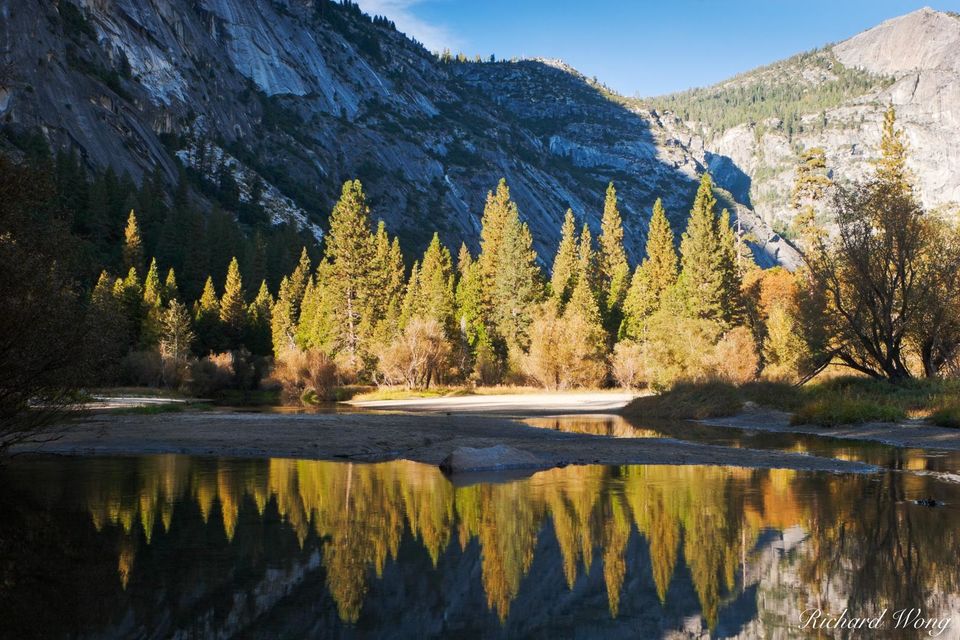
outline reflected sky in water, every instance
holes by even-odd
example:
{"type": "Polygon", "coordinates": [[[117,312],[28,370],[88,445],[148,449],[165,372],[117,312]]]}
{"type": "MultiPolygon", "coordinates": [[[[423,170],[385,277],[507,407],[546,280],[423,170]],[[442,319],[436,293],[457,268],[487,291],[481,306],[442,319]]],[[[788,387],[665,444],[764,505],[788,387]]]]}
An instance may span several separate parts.
{"type": "MultiPolygon", "coordinates": [[[[607,636],[612,637],[793,637],[799,611],[817,604],[838,612],[846,606],[864,616],[888,607],[921,607],[930,615],[955,615],[960,609],[956,552],[960,536],[959,486],[936,475],[900,471],[855,475],[695,466],[565,467],[513,482],[455,487],[436,468],[407,461],[372,464],[309,461],[213,459],[164,455],[134,458],[21,458],[0,473],[4,488],[0,534],[0,612],[7,635],[57,637],[79,634],[95,637],[204,637],[242,633],[247,637],[607,636]],[[934,497],[948,504],[935,510],[911,503],[917,497],[934,497]]],[[[922,466],[905,456],[903,467],[922,466]]]]}

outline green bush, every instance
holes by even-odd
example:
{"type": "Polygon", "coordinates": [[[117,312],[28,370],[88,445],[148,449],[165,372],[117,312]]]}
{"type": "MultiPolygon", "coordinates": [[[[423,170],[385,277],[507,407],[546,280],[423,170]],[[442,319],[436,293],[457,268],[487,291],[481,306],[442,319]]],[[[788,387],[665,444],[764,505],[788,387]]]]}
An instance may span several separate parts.
{"type": "Polygon", "coordinates": [[[742,409],[743,399],[740,389],[730,383],[717,381],[699,382],[677,382],[668,392],[637,398],[624,408],[625,415],[638,418],[675,419],[701,419],[734,415],[742,409]]]}
{"type": "Polygon", "coordinates": [[[786,411],[793,411],[802,405],[804,398],[803,390],[791,383],[787,382],[767,380],[757,380],[745,384],[740,387],[741,398],[745,401],[749,401],[762,406],[775,408],[786,411]]]}
{"type": "Polygon", "coordinates": [[[166,403],[162,404],[150,404],[131,407],[119,410],[117,413],[133,415],[156,415],[170,413],[178,413],[184,411],[185,407],[184,403],[166,403]]]}
{"type": "Polygon", "coordinates": [[[849,376],[836,378],[798,388],[790,383],[759,380],[736,386],[727,382],[709,381],[704,382],[688,381],[675,383],[672,388],[660,394],[636,399],[623,410],[626,415],[639,418],[684,419],[700,419],[733,415],[742,409],[743,403],[750,402],[763,406],[793,412],[792,424],[811,424],[826,426],[872,422],[897,422],[909,417],[924,417],[936,425],[960,428],[960,381],[917,379],[894,383],[862,377],[849,376]]]}
{"type": "Polygon", "coordinates": [[[906,418],[905,412],[899,407],[858,398],[839,395],[830,395],[807,402],[796,410],[791,420],[791,424],[812,424],[829,427],[847,424],[856,424],[868,422],[895,422],[906,418]]]}
{"type": "Polygon", "coordinates": [[[938,408],[930,415],[930,421],[939,426],[953,428],[960,428],[960,400],[954,398],[942,402],[938,408]]]}

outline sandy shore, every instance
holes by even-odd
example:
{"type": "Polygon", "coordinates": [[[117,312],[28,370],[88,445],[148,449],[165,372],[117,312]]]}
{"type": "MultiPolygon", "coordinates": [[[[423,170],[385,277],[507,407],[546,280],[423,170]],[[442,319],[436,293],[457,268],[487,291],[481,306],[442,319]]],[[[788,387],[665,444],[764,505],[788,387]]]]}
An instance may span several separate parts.
{"type": "Polygon", "coordinates": [[[259,457],[284,457],[333,460],[377,461],[402,458],[436,465],[457,447],[487,447],[502,443],[538,455],[547,467],[568,464],[713,464],[731,466],[846,472],[870,472],[874,467],[858,463],[789,453],[732,448],[652,438],[623,439],[538,429],[496,416],[413,414],[281,414],[186,412],[148,416],[100,414],[69,426],[58,440],[40,445],[20,445],[15,452],[96,455],[125,455],[175,453],[218,456],[259,457]]]}
{"type": "Polygon", "coordinates": [[[552,414],[593,413],[606,413],[618,411],[635,398],[637,394],[621,392],[576,392],[572,393],[544,393],[461,396],[419,399],[349,402],[345,403],[360,409],[387,410],[398,410],[414,412],[452,412],[462,414],[488,414],[518,416],[552,414]]]}
{"type": "Polygon", "coordinates": [[[785,412],[759,408],[725,418],[713,418],[700,422],[714,426],[788,433],[797,433],[850,440],[873,441],[899,447],[927,449],[936,449],[960,451],[960,430],[934,426],[918,420],[899,423],[871,423],[833,427],[823,427],[812,425],[790,425],[791,414],[785,412]]]}

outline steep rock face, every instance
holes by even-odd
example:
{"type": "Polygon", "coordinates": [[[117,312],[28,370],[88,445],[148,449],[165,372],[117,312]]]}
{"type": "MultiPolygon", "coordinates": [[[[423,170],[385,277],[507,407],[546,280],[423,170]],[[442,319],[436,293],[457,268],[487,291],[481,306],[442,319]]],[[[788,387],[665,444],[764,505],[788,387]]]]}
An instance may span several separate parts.
{"type": "MultiPolygon", "coordinates": [[[[952,210],[960,206],[960,17],[926,8],[894,19],[819,52],[780,63],[780,80],[807,84],[809,92],[824,92],[832,75],[809,62],[812,56],[827,56],[832,64],[877,75],[877,86],[856,95],[847,96],[840,104],[824,109],[800,110],[797,124],[788,130],[781,118],[739,123],[715,135],[705,134],[707,150],[729,160],[749,177],[749,189],[740,194],[731,182],[720,179],[720,183],[747,201],[766,222],[777,228],[787,227],[795,214],[788,205],[799,153],[803,148],[824,147],[833,176],[840,181],[860,180],[869,175],[878,152],[883,114],[889,104],[895,106],[899,126],[903,128],[909,145],[908,165],[913,172],[920,199],[929,209],[952,210]]],[[[766,82],[764,68],[729,82],[766,82]]],[[[709,130],[710,123],[686,122],[682,125],[689,131],[709,130]]]]}
{"type": "MultiPolygon", "coordinates": [[[[604,188],[615,180],[625,221],[627,250],[634,261],[641,259],[649,211],[655,198],[662,197],[679,232],[692,199],[696,177],[711,163],[703,146],[686,134],[675,135],[651,111],[620,105],[572,69],[554,61],[484,63],[442,62],[382,20],[372,21],[352,8],[319,0],[0,0],[0,57],[12,73],[0,79],[0,119],[15,128],[41,128],[55,148],[76,147],[92,167],[109,165],[138,179],[159,167],[172,184],[183,163],[210,181],[225,171],[234,174],[244,198],[257,197],[274,222],[288,220],[320,230],[344,180],[360,177],[367,191],[374,214],[403,239],[408,254],[423,249],[435,229],[453,249],[462,241],[477,250],[483,199],[500,177],[506,177],[535,238],[537,253],[548,264],[558,241],[560,222],[567,206],[598,231],[604,188]]],[[[792,261],[792,255],[778,255],[777,236],[730,194],[724,202],[759,239],[756,254],[764,265],[792,261]]]]}

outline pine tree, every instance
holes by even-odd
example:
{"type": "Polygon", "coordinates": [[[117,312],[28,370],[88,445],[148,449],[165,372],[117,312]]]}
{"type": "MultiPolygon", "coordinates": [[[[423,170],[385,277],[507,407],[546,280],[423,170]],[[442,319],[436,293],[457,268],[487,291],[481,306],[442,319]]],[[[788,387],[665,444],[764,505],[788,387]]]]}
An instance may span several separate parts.
{"type": "Polygon", "coordinates": [[[401,306],[400,321],[399,328],[403,328],[417,313],[419,307],[420,289],[420,270],[419,261],[415,261],[411,269],[410,275],[407,282],[401,306]]]}
{"type": "Polygon", "coordinates": [[[794,183],[791,192],[790,203],[792,208],[799,209],[811,201],[819,201],[823,199],[832,185],[832,182],[828,176],[825,150],[820,147],[813,147],[803,151],[799,165],[797,166],[794,183]]]}
{"type": "Polygon", "coordinates": [[[335,312],[337,350],[345,354],[345,363],[359,371],[363,369],[366,346],[365,339],[372,333],[373,325],[370,311],[373,306],[373,298],[381,293],[374,290],[368,269],[374,254],[374,240],[370,229],[369,211],[360,181],[346,181],[339,199],[330,217],[330,230],[326,238],[325,256],[330,266],[330,276],[329,289],[334,299],[331,303],[335,312]]]}
{"type": "Polygon", "coordinates": [[[432,240],[424,254],[419,273],[419,290],[416,297],[414,315],[436,320],[444,329],[449,337],[453,337],[455,330],[455,302],[453,266],[450,252],[441,244],[438,234],[434,233],[432,240]]]}
{"type": "Polygon", "coordinates": [[[271,310],[271,330],[274,355],[279,358],[284,352],[295,344],[295,337],[298,333],[298,326],[301,316],[301,307],[308,285],[311,280],[311,261],[305,247],[302,247],[298,263],[291,274],[282,278],[277,298],[271,310]]]}
{"type": "Polygon", "coordinates": [[[466,270],[473,262],[472,255],[464,242],[462,242],[458,253],[457,262],[457,273],[461,278],[466,271],[466,270]]]}
{"type": "Polygon", "coordinates": [[[171,300],[179,299],[180,295],[174,269],[171,267],[168,271],[165,279],[162,299],[164,304],[168,304],[171,300]]]}
{"type": "Polygon", "coordinates": [[[297,265],[289,278],[289,283],[288,298],[290,305],[290,314],[291,322],[295,325],[299,319],[300,311],[300,306],[309,280],[311,276],[312,267],[310,258],[305,247],[302,248],[300,257],[297,265]]]}
{"type": "Polygon", "coordinates": [[[880,145],[881,155],[876,162],[876,169],[875,173],[876,181],[887,188],[897,190],[905,194],[912,193],[912,177],[906,166],[907,150],[903,129],[896,129],[896,114],[892,103],[885,112],[880,145]]]}
{"type": "Polygon", "coordinates": [[[719,333],[723,329],[724,313],[723,251],[721,245],[715,208],[717,202],[712,191],[712,181],[709,174],[705,173],[701,180],[687,226],[681,241],[681,262],[682,268],[680,280],[687,312],[691,317],[715,321],[719,333]]]}
{"type": "Polygon", "coordinates": [[[536,255],[532,248],[532,238],[526,224],[520,221],[519,212],[509,193],[505,180],[501,179],[495,192],[488,193],[482,221],[481,236],[481,252],[477,259],[480,295],[482,303],[480,316],[495,350],[503,354],[512,351],[518,354],[526,348],[527,331],[531,318],[531,305],[542,297],[541,277],[536,262],[536,255]]]}
{"type": "Polygon", "coordinates": [[[594,249],[592,235],[588,227],[585,223],[581,230],[577,251],[577,266],[575,286],[583,280],[587,291],[599,302],[602,286],[602,275],[597,254],[594,249]]]}
{"type": "Polygon", "coordinates": [[[91,295],[90,309],[87,320],[91,329],[90,336],[98,346],[99,354],[107,365],[108,372],[98,371],[98,380],[112,382],[111,376],[113,372],[110,365],[119,361],[126,351],[130,343],[129,328],[120,297],[114,293],[118,284],[122,293],[122,282],[112,277],[104,270],[100,275],[91,295]]]}
{"type": "Polygon", "coordinates": [[[461,257],[459,265],[461,275],[456,289],[457,321],[461,334],[474,354],[481,343],[486,343],[488,349],[492,349],[492,343],[486,327],[483,321],[483,304],[482,285],[478,263],[472,260],[469,253],[461,251],[461,257]]]}
{"type": "Polygon", "coordinates": [[[135,268],[131,267],[125,279],[117,279],[114,285],[113,294],[120,306],[127,330],[126,332],[129,339],[129,345],[134,346],[138,344],[141,336],[141,328],[144,316],[143,293],[143,288],[135,268]]]}
{"type": "Polygon", "coordinates": [[[569,302],[563,314],[565,318],[577,318],[583,321],[588,329],[588,334],[580,337],[591,340],[590,345],[600,351],[604,351],[606,338],[601,319],[601,314],[595,293],[590,289],[587,278],[578,278],[569,302]]]}
{"type": "Polygon", "coordinates": [[[622,318],[622,305],[629,285],[630,269],[623,242],[624,234],[621,215],[618,209],[616,191],[612,181],[608,186],[605,199],[599,242],[599,265],[601,281],[603,307],[602,311],[607,328],[613,330],[619,325],[622,318]]]}
{"type": "Polygon", "coordinates": [[[568,208],[566,212],[563,225],[561,229],[561,238],[553,264],[551,279],[551,294],[561,310],[569,299],[576,281],[576,276],[578,265],[578,248],[575,236],[575,225],[573,211],[568,208]]]}
{"type": "Polygon", "coordinates": [[[791,206],[797,213],[792,224],[792,230],[804,250],[809,251],[818,245],[825,235],[817,223],[818,210],[822,209],[828,193],[833,184],[828,174],[825,151],[820,146],[804,150],[796,172],[790,202],[791,206]]]}
{"type": "Polygon", "coordinates": [[[288,277],[284,276],[281,282],[277,299],[271,310],[271,331],[274,356],[279,357],[288,349],[293,346],[296,327],[290,281],[288,277]]]}
{"type": "Polygon", "coordinates": [[[115,285],[115,279],[109,275],[107,271],[103,270],[100,275],[91,295],[91,303],[96,306],[101,306],[105,307],[115,301],[115,297],[113,293],[115,285]]]}
{"type": "Polygon", "coordinates": [[[509,220],[519,217],[516,205],[512,202],[506,180],[501,178],[495,192],[488,192],[481,222],[480,244],[481,248],[477,261],[482,287],[482,295],[487,312],[492,316],[494,285],[502,258],[501,254],[505,230],[509,220]]]}
{"type": "Polygon", "coordinates": [[[138,270],[143,270],[144,258],[144,251],[139,227],[136,216],[132,208],[129,213],[124,234],[123,259],[123,263],[124,269],[128,270],[132,268],[138,270]]]}
{"type": "Polygon", "coordinates": [[[141,345],[147,348],[153,347],[159,338],[164,307],[163,296],[164,290],[160,282],[156,260],[152,258],[144,283],[143,296],[144,318],[141,333],[141,345]]]}
{"type": "Polygon", "coordinates": [[[641,339],[645,332],[645,321],[659,309],[662,297],[669,288],[675,285],[678,275],[678,260],[674,243],[674,236],[662,205],[662,201],[658,198],[655,202],[647,236],[646,257],[634,273],[624,304],[624,319],[620,329],[620,336],[636,340],[641,339]]]}
{"type": "Polygon", "coordinates": [[[331,281],[329,274],[331,267],[328,262],[321,262],[318,266],[315,278],[311,280],[303,297],[299,321],[296,328],[296,344],[303,349],[319,349],[326,353],[335,353],[337,346],[337,328],[336,321],[337,315],[333,306],[337,301],[331,293],[329,285],[331,281]]]}
{"type": "Polygon", "coordinates": [[[730,215],[727,209],[723,209],[718,224],[718,237],[721,255],[720,264],[722,288],[721,302],[722,316],[725,327],[731,327],[739,320],[742,313],[741,287],[742,283],[741,261],[742,257],[738,253],[738,241],[730,223],[730,215]]]}
{"type": "Polygon", "coordinates": [[[212,277],[207,276],[201,296],[195,305],[194,317],[197,336],[197,346],[199,354],[221,351],[223,344],[223,334],[220,319],[220,304],[213,283],[212,277]]]}
{"type": "Polygon", "coordinates": [[[664,291],[675,283],[678,275],[678,260],[675,245],[675,238],[665,213],[661,200],[658,198],[654,205],[648,236],[646,248],[646,258],[652,278],[651,279],[658,298],[664,291]]]}
{"type": "Polygon", "coordinates": [[[263,280],[257,294],[247,309],[247,326],[245,344],[252,354],[265,356],[271,354],[272,350],[271,318],[271,312],[273,301],[265,280],[263,280]]]}
{"type": "Polygon", "coordinates": [[[242,278],[237,259],[234,257],[229,264],[225,284],[224,293],[220,301],[219,316],[222,328],[227,341],[228,348],[237,349],[241,347],[245,333],[247,320],[246,315],[246,305],[243,292],[242,278]]]}
{"type": "Polygon", "coordinates": [[[158,308],[162,306],[163,288],[160,282],[156,260],[152,258],[144,283],[144,304],[148,307],[158,308]]]}
{"type": "Polygon", "coordinates": [[[369,273],[370,287],[365,306],[368,314],[367,324],[372,324],[381,341],[388,338],[393,329],[380,326],[389,316],[391,323],[395,321],[404,289],[405,271],[398,239],[393,237],[392,243],[386,231],[384,223],[380,221],[374,237],[374,256],[369,273]]]}
{"type": "Polygon", "coordinates": [[[209,253],[209,244],[205,217],[196,209],[189,206],[183,214],[184,220],[183,228],[177,232],[183,248],[179,250],[183,255],[183,262],[179,272],[181,277],[180,284],[186,297],[190,300],[202,292],[204,280],[210,272],[211,263],[209,253]]]}

